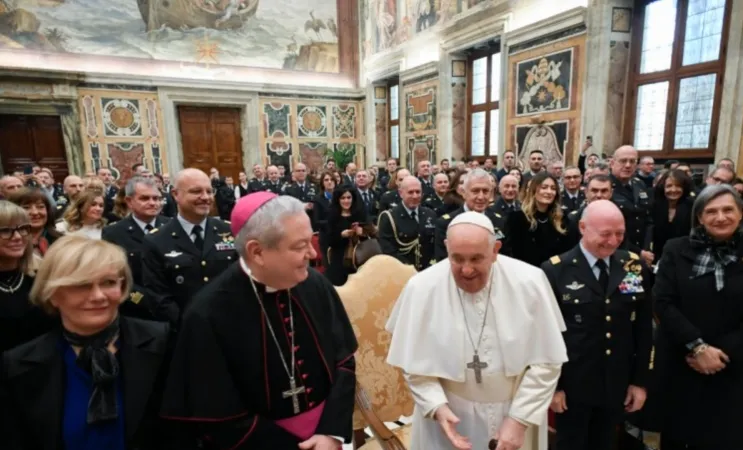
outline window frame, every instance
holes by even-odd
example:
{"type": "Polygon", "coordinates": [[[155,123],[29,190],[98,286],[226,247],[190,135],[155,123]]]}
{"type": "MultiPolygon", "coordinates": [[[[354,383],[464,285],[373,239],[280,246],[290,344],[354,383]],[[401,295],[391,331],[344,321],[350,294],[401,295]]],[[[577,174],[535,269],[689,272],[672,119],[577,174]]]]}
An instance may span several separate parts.
{"type": "Polygon", "coordinates": [[[401,114],[400,107],[400,84],[398,79],[392,79],[387,82],[387,106],[386,110],[387,118],[387,140],[388,158],[395,158],[399,161],[401,157],[400,132],[400,118],[401,114]],[[398,108],[397,120],[392,120],[391,110],[392,102],[392,88],[397,86],[398,92],[397,100],[398,108]],[[394,156],[392,152],[392,133],[391,131],[394,126],[398,126],[398,155],[394,156]]]}
{"type": "MultiPolygon", "coordinates": [[[[492,61],[494,56],[502,57],[500,44],[496,44],[484,49],[480,49],[472,52],[467,56],[467,77],[466,100],[466,117],[465,121],[466,131],[466,149],[465,154],[468,159],[476,159],[481,162],[488,158],[493,158],[493,162],[497,165],[499,155],[490,153],[490,111],[499,110],[499,127],[501,110],[500,106],[501,100],[491,101],[492,87],[492,61]],[[473,105],[473,74],[474,62],[484,57],[487,57],[486,71],[486,99],[484,103],[477,105],[473,105]],[[481,156],[472,156],[472,115],[479,112],[486,112],[484,143],[485,141],[485,154],[481,156]]],[[[503,75],[503,67],[501,63],[501,78],[503,75]]],[[[503,97],[503,92],[499,89],[500,94],[499,97],[503,97]]]]}
{"type": "Polygon", "coordinates": [[[726,0],[724,13],[719,56],[718,60],[683,66],[683,50],[685,37],[688,2],[683,0],[677,0],[676,21],[670,68],[666,70],[641,74],[642,42],[644,28],[645,10],[649,2],[645,0],[635,0],[634,14],[632,25],[630,56],[630,64],[627,87],[627,100],[625,106],[625,120],[622,134],[625,142],[634,145],[638,92],[640,86],[666,81],[669,83],[663,143],[663,148],[656,150],[640,150],[638,155],[664,159],[686,159],[714,157],[717,141],[721,102],[728,43],[731,11],[733,0],[726,0]],[[675,136],[680,83],[682,79],[711,74],[716,74],[710,129],[709,144],[707,148],[675,149],[675,136]]]}

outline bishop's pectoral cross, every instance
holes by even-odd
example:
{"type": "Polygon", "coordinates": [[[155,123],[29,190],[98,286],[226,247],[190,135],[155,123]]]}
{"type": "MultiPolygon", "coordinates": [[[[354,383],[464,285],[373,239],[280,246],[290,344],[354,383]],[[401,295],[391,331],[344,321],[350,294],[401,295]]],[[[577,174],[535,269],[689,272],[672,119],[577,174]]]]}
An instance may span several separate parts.
{"type": "Polygon", "coordinates": [[[473,369],[475,373],[475,379],[478,384],[482,383],[482,369],[487,368],[488,364],[480,361],[479,355],[476,352],[473,356],[473,361],[467,364],[467,369],[473,369]]]}
{"type": "Polygon", "coordinates": [[[296,415],[300,413],[299,401],[297,396],[305,392],[305,387],[301,386],[297,387],[294,377],[290,378],[290,389],[281,393],[284,399],[286,399],[292,396],[293,410],[296,415]]]}

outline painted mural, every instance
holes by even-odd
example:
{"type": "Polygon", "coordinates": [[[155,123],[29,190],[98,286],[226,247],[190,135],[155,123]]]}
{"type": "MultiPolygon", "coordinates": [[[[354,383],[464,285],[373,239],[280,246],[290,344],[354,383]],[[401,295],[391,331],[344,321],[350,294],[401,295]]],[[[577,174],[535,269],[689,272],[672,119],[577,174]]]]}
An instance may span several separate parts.
{"type": "Polygon", "coordinates": [[[417,34],[422,33],[438,25],[445,24],[456,16],[482,4],[494,1],[492,0],[363,0],[361,9],[369,11],[368,18],[363,25],[364,47],[364,56],[389,49],[403,43],[417,34]]]}
{"type": "Polygon", "coordinates": [[[90,55],[137,58],[152,60],[179,62],[186,68],[190,65],[224,65],[326,72],[339,72],[337,9],[336,0],[179,0],[2,0],[0,4],[0,48],[9,50],[20,49],[90,55]]]}
{"type": "Polygon", "coordinates": [[[132,176],[131,167],[137,163],[142,163],[153,172],[164,173],[168,171],[165,160],[165,147],[162,129],[162,117],[157,92],[153,91],[132,91],[88,89],[79,89],[80,131],[83,141],[85,167],[86,171],[96,171],[102,167],[110,168],[115,178],[121,181],[126,181],[132,176]]]}
{"type": "Polygon", "coordinates": [[[519,62],[516,66],[517,82],[517,94],[518,102],[516,115],[521,116],[570,109],[572,77],[573,48],[519,62]]]}
{"type": "Polygon", "coordinates": [[[305,163],[310,171],[319,171],[330,158],[340,167],[351,161],[359,162],[363,147],[363,136],[358,131],[362,129],[363,119],[361,115],[363,103],[322,100],[303,100],[275,98],[261,99],[262,144],[265,149],[264,162],[271,164],[281,164],[290,169],[297,162],[305,163]]]}
{"type": "Polygon", "coordinates": [[[403,146],[404,154],[400,154],[401,160],[405,162],[406,167],[411,168],[415,167],[419,161],[424,160],[437,161],[436,153],[438,142],[438,122],[437,118],[439,83],[437,79],[402,86],[403,87],[404,109],[403,146]]]}

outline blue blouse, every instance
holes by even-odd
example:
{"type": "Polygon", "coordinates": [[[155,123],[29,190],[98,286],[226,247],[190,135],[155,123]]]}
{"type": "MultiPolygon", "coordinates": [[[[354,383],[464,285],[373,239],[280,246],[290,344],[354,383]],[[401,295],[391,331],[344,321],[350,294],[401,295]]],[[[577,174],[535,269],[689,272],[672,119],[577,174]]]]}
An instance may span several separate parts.
{"type": "Polygon", "coordinates": [[[63,433],[64,450],[125,450],[125,437],[123,396],[120,375],[117,381],[117,393],[118,419],[91,425],[87,425],[87,415],[88,403],[92,393],[92,379],[90,375],[78,366],[76,362],[77,356],[68,343],[64,342],[63,347],[66,370],[66,388],[64,400],[63,433]]]}

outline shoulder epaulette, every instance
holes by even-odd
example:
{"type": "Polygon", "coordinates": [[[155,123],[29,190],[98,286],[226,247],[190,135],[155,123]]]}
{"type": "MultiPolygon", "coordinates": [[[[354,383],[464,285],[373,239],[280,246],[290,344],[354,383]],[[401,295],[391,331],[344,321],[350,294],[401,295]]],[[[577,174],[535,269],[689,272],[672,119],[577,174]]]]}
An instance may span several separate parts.
{"type": "Polygon", "coordinates": [[[228,220],[223,220],[223,222],[227,224],[231,224],[232,223],[228,220]]]}
{"type": "Polygon", "coordinates": [[[499,213],[495,213],[495,215],[497,218],[501,218],[502,217],[499,213]]]}
{"type": "Polygon", "coordinates": [[[554,265],[560,264],[561,260],[559,256],[560,255],[556,255],[550,258],[550,262],[554,265]]]}
{"type": "Polygon", "coordinates": [[[578,212],[578,210],[574,210],[570,212],[569,215],[576,215],[578,212]]]}
{"type": "Polygon", "coordinates": [[[118,222],[116,221],[111,221],[113,222],[109,222],[106,226],[110,226],[115,224],[118,222]]]}
{"type": "Polygon", "coordinates": [[[696,192],[692,191],[691,191],[689,195],[691,197],[696,197],[696,192]]]}
{"type": "Polygon", "coordinates": [[[636,253],[629,251],[631,252],[628,252],[631,259],[635,260],[639,260],[641,258],[636,253]]]}
{"type": "Polygon", "coordinates": [[[448,214],[444,214],[442,217],[443,219],[448,220],[450,219],[450,215],[448,214]]]}
{"type": "Polygon", "coordinates": [[[159,228],[152,228],[154,229],[150,230],[149,234],[153,234],[158,232],[159,230],[159,228]]]}

